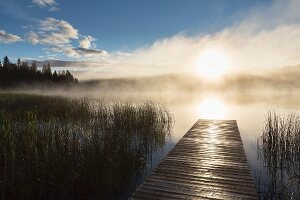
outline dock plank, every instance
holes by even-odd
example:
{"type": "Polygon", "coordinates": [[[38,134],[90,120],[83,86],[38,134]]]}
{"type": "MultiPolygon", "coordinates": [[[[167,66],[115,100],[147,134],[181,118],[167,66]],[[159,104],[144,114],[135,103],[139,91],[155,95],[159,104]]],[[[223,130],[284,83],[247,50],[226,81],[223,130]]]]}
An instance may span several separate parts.
{"type": "Polygon", "coordinates": [[[234,120],[198,120],[192,127],[183,137],[150,175],[146,179],[142,185],[137,189],[130,199],[258,199],[258,198],[250,172],[242,142],[236,121],[234,120]]]}

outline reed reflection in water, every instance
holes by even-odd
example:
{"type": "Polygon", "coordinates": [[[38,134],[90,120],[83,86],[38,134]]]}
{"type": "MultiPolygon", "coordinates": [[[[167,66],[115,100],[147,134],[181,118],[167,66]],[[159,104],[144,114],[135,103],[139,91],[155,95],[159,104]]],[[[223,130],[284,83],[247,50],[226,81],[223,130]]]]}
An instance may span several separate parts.
{"type": "Polygon", "coordinates": [[[264,127],[263,134],[260,136],[258,145],[259,149],[259,157],[263,166],[263,171],[259,173],[258,184],[257,183],[261,199],[299,199],[300,195],[300,116],[295,113],[282,114],[279,112],[273,111],[269,111],[267,115],[264,127]]]}

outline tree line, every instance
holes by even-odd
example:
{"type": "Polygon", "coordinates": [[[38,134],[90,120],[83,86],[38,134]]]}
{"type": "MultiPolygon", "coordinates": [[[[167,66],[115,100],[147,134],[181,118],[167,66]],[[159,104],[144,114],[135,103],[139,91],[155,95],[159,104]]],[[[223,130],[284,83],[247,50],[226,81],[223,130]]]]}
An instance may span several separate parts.
{"type": "Polygon", "coordinates": [[[34,61],[31,65],[24,61],[22,61],[19,58],[16,63],[12,63],[6,55],[1,63],[0,60],[0,86],[4,87],[15,86],[19,84],[42,83],[49,83],[68,84],[78,83],[78,81],[68,70],[56,72],[57,71],[52,72],[50,64],[44,64],[40,70],[34,61]]]}

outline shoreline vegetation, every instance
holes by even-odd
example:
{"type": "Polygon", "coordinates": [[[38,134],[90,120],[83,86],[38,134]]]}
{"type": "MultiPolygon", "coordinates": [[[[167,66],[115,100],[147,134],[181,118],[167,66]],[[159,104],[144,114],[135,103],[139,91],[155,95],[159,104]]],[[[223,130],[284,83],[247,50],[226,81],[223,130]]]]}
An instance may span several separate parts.
{"type": "Polygon", "coordinates": [[[0,60],[0,88],[11,88],[19,86],[24,84],[25,85],[44,84],[49,86],[54,85],[67,85],[69,86],[78,83],[78,81],[68,70],[64,71],[57,72],[55,71],[52,73],[50,64],[44,64],[40,70],[39,70],[37,65],[34,61],[31,65],[26,62],[19,59],[18,58],[17,63],[12,63],[6,55],[1,63],[0,60]]]}
{"type": "Polygon", "coordinates": [[[298,199],[300,195],[300,115],[296,113],[284,113],[277,111],[269,111],[266,117],[263,133],[259,138],[258,147],[259,158],[263,166],[263,170],[258,181],[262,181],[259,185],[258,183],[260,197],[264,199],[298,199]]]}
{"type": "Polygon", "coordinates": [[[165,142],[171,135],[173,124],[173,118],[165,107],[151,102],[142,102],[138,103],[95,101],[84,98],[72,98],[17,94],[0,94],[0,199],[114,199],[127,198],[141,182],[151,166],[152,153],[164,148],[165,142]]]}
{"type": "MultiPolygon", "coordinates": [[[[300,98],[299,91],[300,86],[299,71],[292,67],[263,76],[249,75],[233,75],[215,83],[207,83],[199,77],[174,74],[139,77],[108,78],[78,81],[68,70],[59,72],[52,72],[50,64],[45,64],[39,68],[35,62],[29,64],[18,59],[16,63],[11,63],[6,55],[0,65],[0,199],[31,199],[32,195],[35,199],[67,199],[86,198],[115,199],[128,197],[142,181],[151,166],[152,155],[163,149],[171,133],[174,120],[165,107],[149,101],[140,101],[139,103],[114,101],[126,97],[144,99],[157,95],[158,100],[161,96],[171,102],[185,102],[187,94],[191,99],[198,99],[200,90],[202,96],[207,92],[222,92],[227,99],[245,103],[263,101],[280,103],[285,102],[298,104],[300,98]],[[97,99],[107,97],[115,102],[100,100],[90,100],[87,96],[97,99]]],[[[258,158],[262,166],[257,166],[260,171],[254,175],[259,196],[263,199],[292,199],[300,195],[300,115],[296,113],[290,113],[284,114],[278,111],[270,111],[266,117],[263,132],[259,137],[257,146],[258,158]]]]}
{"type": "Polygon", "coordinates": [[[295,96],[299,94],[300,83],[299,78],[300,73],[298,65],[293,66],[289,66],[279,69],[271,71],[266,71],[264,74],[260,73],[255,74],[235,73],[221,77],[219,81],[207,81],[200,76],[194,73],[172,73],[152,74],[136,76],[105,76],[105,73],[89,77],[89,79],[84,79],[80,73],[74,71],[75,75],[82,79],[79,80],[71,73],[72,67],[63,66],[70,70],[56,71],[52,72],[50,64],[46,62],[41,62],[32,60],[27,62],[19,59],[13,64],[6,55],[2,61],[0,61],[0,90],[6,91],[15,90],[23,90],[24,92],[32,90],[67,90],[71,89],[76,91],[80,90],[97,90],[123,92],[121,91],[134,92],[171,92],[179,92],[198,93],[199,90],[207,92],[223,92],[240,94],[245,95],[265,94],[267,92],[274,96],[291,94],[295,96]]]}

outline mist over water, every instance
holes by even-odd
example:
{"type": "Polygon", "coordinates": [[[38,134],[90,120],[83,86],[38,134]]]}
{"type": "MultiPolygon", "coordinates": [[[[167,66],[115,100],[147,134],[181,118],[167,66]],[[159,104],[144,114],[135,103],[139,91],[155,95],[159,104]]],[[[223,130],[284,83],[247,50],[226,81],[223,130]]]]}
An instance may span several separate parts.
{"type": "MultiPolygon", "coordinates": [[[[54,113],[61,115],[65,113],[60,109],[67,109],[66,122],[58,132],[50,126],[56,126],[56,121],[50,125],[48,136],[66,134],[70,136],[60,140],[71,144],[71,135],[80,130],[78,145],[85,139],[87,150],[82,153],[82,158],[97,155],[98,148],[93,148],[93,142],[98,140],[90,140],[89,136],[108,136],[105,145],[99,143],[99,149],[106,146],[103,157],[110,153],[112,159],[107,159],[106,170],[111,170],[111,160],[122,163],[116,172],[125,172],[119,176],[114,172],[116,179],[125,177],[126,172],[129,177],[118,186],[113,180],[107,188],[112,197],[127,198],[191,127],[198,119],[236,120],[241,136],[252,176],[261,199],[283,198],[272,190],[272,176],[278,172],[278,166],[271,166],[278,150],[268,143],[267,130],[273,134],[272,126],[266,127],[270,110],[277,110],[279,116],[283,113],[300,113],[300,0],[232,1],[194,1],[188,4],[183,4],[179,1],[168,1],[162,2],[150,1],[146,3],[128,2],[125,9],[122,3],[105,3],[96,1],[83,5],[81,1],[42,0],[22,1],[0,1],[0,16],[6,19],[0,28],[0,50],[4,55],[8,54],[0,63],[0,99],[3,103],[0,112],[0,131],[10,134],[0,134],[22,155],[23,149],[17,144],[19,137],[10,142],[11,138],[23,135],[11,134],[16,131],[20,120],[29,129],[23,130],[30,137],[21,141],[33,152],[39,148],[30,144],[32,136],[39,137],[34,128],[36,124],[44,125],[43,116],[49,117],[55,106],[61,105],[54,113]],[[106,102],[98,108],[98,114],[93,117],[96,121],[89,121],[91,128],[85,129],[86,119],[83,114],[86,108],[91,115],[99,102],[106,102]],[[87,102],[82,110],[78,111],[70,105],[72,101],[87,102]],[[160,120],[154,128],[149,121],[159,119],[159,114],[166,116],[170,121],[160,120]],[[100,121],[104,119],[101,113],[108,113],[107,121],[102,122],[102,129],[98,127],[100,121]],[[152,140],[156,134],[160,142],[157,149],[152,140]],[[162,127],[166,125],[171,134],[165,135],[162,127]],[[85,119],[79,123],[72,118],[77,116],[85,119]],[[23,111],[13,108],[23,104],[23,111]],[[115,189],[121,189],[120,193],[114,197],[115,189]],[[20,118],[14,122],[13,114],[20,118]],[[131,125],[136,128],[133,135],[131,125]],[[129,148],[122,151],[122,145],[129,148]],[[30,111],[27,105],[33,105],[30,111]],[[73,7],[72,11],[64,9],[73,7]],[[268,154],[270,149],[275,151],[268,154]],[[15,106],[10,107],[12,101],[15,106]],[[77,13],[82,13],[79,18],[77,13]]],[[[89,162],[97,171],[91,177],[98,181],[97,176],[107,175],[109,181],[113,177],[96,166],[94,158],[90,157],[89,162]]],[[[92,188],[93,192],[98,190],[98,184],[91,183],[91,186],[83,184],[77,188],[92,188]]],[[[18,177],[18,171],[8,167],[6,170],[18,177]]],[[[29,151],[28,173],[33,169],[29,151]]],[[[11,187],[11,195],[17,194],[22,198],[22,192],[14,192],[15,187],[11,187]]],[[[82,151],[82,147],[69,151],[79,155],[82,151]]],[[[0,168],[5,165],[2,156],[0,150],[0,168]]],[[[71,171],[75,167],[69,162],[65,162],[71,171]]],[[[300,191],[300,176],[298,172],[297,186],[300,191]]],[[[0,180],[0,185],[6,184],[4,175],[0,180]]],[[[79,166],[81,157],[72,161],[79,166]]],[[[14,158],[11,156],[12,166],[19,167],[24,165],[14,165],[14,158]]],[[[88,173],[93,171],[89,166],[86,167],[88,173]]],[[[71,178],[77,177],[75,170],[71,178]]],[[[22,159],[15,160],[22,163],[22,159]]]]}
{"type": "Polygon", "coordinates": [[[262,134],[267,113],[271,109],[298,112],[300,111],[300,95],[299,88],[300,84],[298,71],[293,67],[260,75],[246,75],[240,74],[224,77],[219,80],[204,80],[200,77],[196,75],[182,75],[174,74],[166,75],[129,78],[117,78],[82,81],[74,87],[59,87],[50,88],[39,85],[33,86],[24,86],[17,89],[9,90],[9,92],[56,96],[63,96],[73,98],[86,98],[97,101],[100,99],[109,102],[124,102],[137,103],[147,101],[151,101],[159,105],[164,105],[169,109],[170,113],[174,118],[174,126],[170,139],[166,140],[165,146],[158,151],[154,152],[150,160],[150,170],[157,166],[163,158],[190,128],[198,119],[233,119],[237,121],[250,169],[258,191],[265,190],[269,183],[266,173],[261,161],[258,156],[259,155],[257,143],[259,138],[262,134]],[[290,74],[289,78],[285,78],[286,74],[290,74]]]}
{"type": "Polygon", "coordinates": [[[218,83],[206,83],[196,78],[187,79],[187,77],[170,75],[171,76],[145,77],[128,79],[106,79],[80,83],[79,87],[69,88],[62,88],[44,89],[37,87],[33,89],[25,87],[15,90],[15,92],[40,94],[44,95],[65,96],[73,98],[83,97],[96,100],[100,99],[104,99],[109,102],[120,102],[124,101],[133,102],[138,102],[150,100],[159,104],[166,105],[174,117],[175,122],[171,140],[168,140],[166,146],[163,151],[155,153],[151,162],[155,167],[161,160],[190,128],[199,119],[235,119],[237,122],[250,168],[254,179],[257,185],[258,172],[264,170],[261,166],[261,162],[258,158],[257,141],[262,132],[267,112],[271,109],[278,109],[286,111],[291,110],[295,112],[300,111],[300,97],[297,86],[297,81],[292,84],[293,79],[280,81],[285,84],[281,84],[278,88],[274,82],[269,83],[267,78],[262,79],[246,78],[241,76],[237,78],[218,83]]]}

